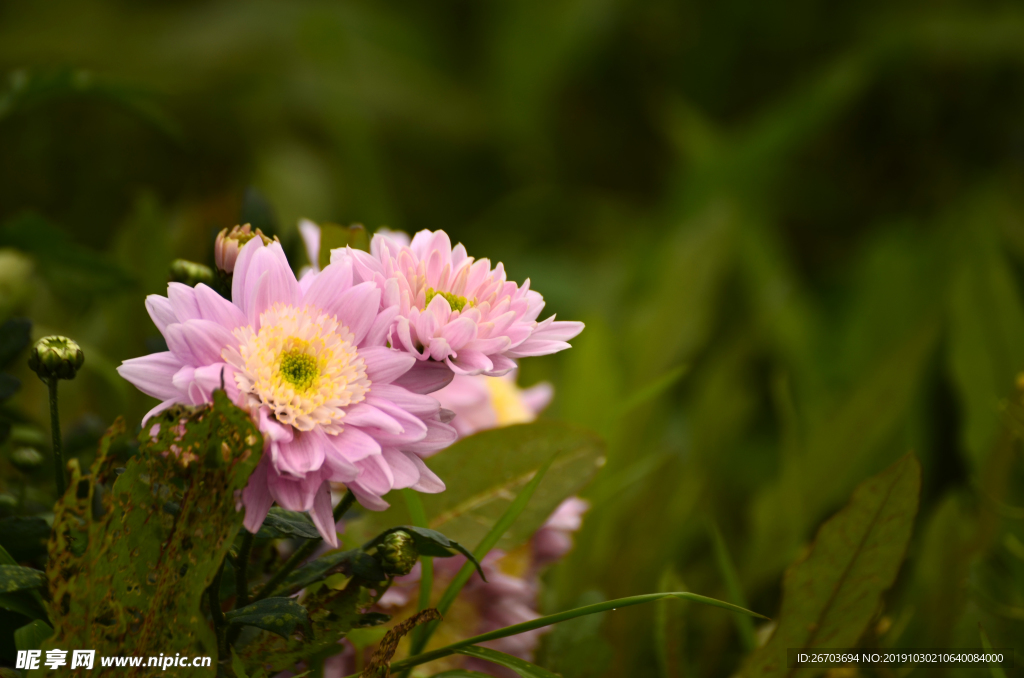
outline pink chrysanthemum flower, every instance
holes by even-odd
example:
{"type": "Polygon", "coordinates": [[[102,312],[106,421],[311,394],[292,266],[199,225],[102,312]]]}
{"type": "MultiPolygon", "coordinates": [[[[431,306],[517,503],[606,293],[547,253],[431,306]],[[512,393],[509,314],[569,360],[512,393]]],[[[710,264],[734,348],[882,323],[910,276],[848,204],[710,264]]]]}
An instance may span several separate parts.
{"type": "Polygon", "coordinates": [[[443,408],[454,413],[452,423],[461,438],[470,435],[478,431],[532,421],[552,401],[553,389],[549,383],[542,382],[523,390],[516,385],[516,371],[499,377],[456,375],[451,383],[433,394],[443,408]]]}
{"type": "Polygon", "coordinates": [[[425,230],[417,233],[408,246],[385,234],[376,234],[372,240],[370,253],[349,249],[332,251],[332,262],[352,259],[357,280],[374,282],[382,291],[382,307],[399,306],[399,313],[391,332],[392,344],[424,361],[431,360],[447,364],[455,374],[500,376],[514,369],[516,358],[550,354],[569,348],[568,340],[578,335],[584,327],[580,322],[556,321],[553,316],[538,322],[544,303],[542,295],[529,289],[529,279],[521,286],[507,280],[502,263],[493,268],[487,259],[473,260],[461,243],[453,248],[446,232],[425,230]]]}
{"type": "Polygon", "coordinates": [[[211,393],[223,382],[232,400],[250,411],[264,438],[264,456],[241,497],[246,507],[245,527],[255,533],[274,501],[289,510],[308,511],[328,544],[338,546],[328,481],[344,482],[364,506],[378,510],[388,507],[381,497],[392,489],[411,487],[424,492],[442,492],[445,484],[424,465],[422,458],[452,443],[457,434],[442,420],[438,401],[425,394],[434,383],[411,371],[416,358],[387,346],[387,336],[399,308],[380,306],[381,291],[372,283],[355,284],[351,262],[342,261],[297,281],[278,242],[266,245],[256,237],[242,248],[235,262],[230,302],[202,283],[194,288],[171,282],[167,297],[152,294],[145,305],[168,344],[168,351],[125,361],[117,371],[142,391],[163,401],[146,415],[146,419],[176,403],[195,405],[211,402],[211,393]]]}

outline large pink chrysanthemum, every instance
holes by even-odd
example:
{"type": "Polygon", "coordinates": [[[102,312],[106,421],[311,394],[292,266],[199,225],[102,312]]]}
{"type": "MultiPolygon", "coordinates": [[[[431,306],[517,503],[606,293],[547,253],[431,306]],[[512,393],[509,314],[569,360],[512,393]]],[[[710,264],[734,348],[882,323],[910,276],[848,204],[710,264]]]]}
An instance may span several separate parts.
{"type": "Polygon", "coordinates": [[[554,316],[538,322],[544,303],[542,295],[529,289],[529,279],[521,286],[507,280],[502,263],[493,268],[487,259],[473,260],[461,243],[453,248],[446,232],[425,230],[416,234],[408,246],[386,235],[374,235],[370,253],[349,249],[332,251],[332,262],[352,261],[357,281],[373,281],[382,292],[382,308],[398,306],[399,312],[391,332],[393,345],[414,355],[421,361],[431,360],[445,363],[457,374],[484,374],[498,377],[514,368],[516,358],[550,354],[570,347],[567,341],[580,333],[584,326],[579,322],[555,321],[554,316]]]}
{"type": "Polygon", "coordinates": [[[328,481],[344,482],[365,507],[380,510],[388,506],[380,497],[393,489],[410,487],[425,492],[441,492],[445,486],[420,459],[448,445],[456,438],[455,430],[442,421],[438,401],[425,394],[437,379],[412,369],[415,357],[387,346],[387,337],[399,308],[380,306],[381,291],[372,283],[355,284],[351,262],[346,259],[297,281],[278,242],[266,246],[257,237],[242,247],[234,266],[231,302],[201,283],[194,288],[171,282],[167,297],[152,294],[145,305],[171,350],[123,362],[118,372],[145,393],[162,400],[147,418],[176,403],[195,405],[210,402],[212,391],[223,383],[234,402],[250,411],[265,440],[264,456],[243,494],[246,528],[255,533],[274,501],[289,510],[308,511],[327,542],[337,545],[328,481]]]}

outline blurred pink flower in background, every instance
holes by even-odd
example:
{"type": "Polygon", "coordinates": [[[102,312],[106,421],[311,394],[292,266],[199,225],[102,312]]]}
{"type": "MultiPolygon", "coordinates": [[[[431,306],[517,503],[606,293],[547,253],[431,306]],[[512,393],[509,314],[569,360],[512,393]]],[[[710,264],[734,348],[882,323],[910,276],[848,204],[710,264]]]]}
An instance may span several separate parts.
{"type": "Polygon", "coordinates": [[[381,497],[391,490],[408,487],[425,492],[442,492],[445,484],[424,465],[422,458],[449,445],[456,437],[455,429],[443,422],[439,402],[423,393],[431,387],[410,371],[417,362],[413,355],[387,347],[388,334],[399,307],[381,307],[381,292],[374,283],[355,284],[351,261],[342,261],[296,280],[280,244],[253,237],[242,247],[234,261],[230,302],[205,285],[169,284],[167,297],[152,294],[145,302],[153,321],[167,341],[168,351],[125,361],[117,371],[142,391],[161,400],[146,419],[175,404],[197,405],[210,402],[212,391],[223,383],[231,400],[249,411],[264,437],[264,455],[242,496],[246,509],[245,527],[255,533],[274,501],[289,510],[308,511],[328,544],[338,546],[328,481],[344,482],[364,506],[378,511],[388,506],[381,497]]]}

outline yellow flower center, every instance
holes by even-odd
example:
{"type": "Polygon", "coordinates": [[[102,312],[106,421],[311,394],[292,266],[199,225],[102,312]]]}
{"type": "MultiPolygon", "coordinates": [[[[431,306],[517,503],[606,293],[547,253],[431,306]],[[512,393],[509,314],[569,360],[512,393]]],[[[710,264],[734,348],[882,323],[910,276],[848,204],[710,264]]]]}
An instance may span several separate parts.
{"type": "Polygon", "coordinates": [[[314,308],[277,304],[260,315],[260,329],[258,333],[248,326],[234,330],[240,344],[237,349],[224,349],[224,359],[238,369],[235,376],[239,389],[245,394],[250,408],[270,407],[278,421],[306,432],[320,425],[329,434],[341,433],[345,407],[363,401],[370,387],[364,362],[358,355],[351,332],[334,317],[314,308]]]}
{"type": "Polygon", "coordinates": [[[425,295],[425,301],[424,308],[428,307],[432,299],[436,296],[440,296],[447,300],[452,311],[462,311],[468,305],[472,308],[473,302],[464,297],[448,292],[436,290],[433,288],[427,288],[425,295]]]}

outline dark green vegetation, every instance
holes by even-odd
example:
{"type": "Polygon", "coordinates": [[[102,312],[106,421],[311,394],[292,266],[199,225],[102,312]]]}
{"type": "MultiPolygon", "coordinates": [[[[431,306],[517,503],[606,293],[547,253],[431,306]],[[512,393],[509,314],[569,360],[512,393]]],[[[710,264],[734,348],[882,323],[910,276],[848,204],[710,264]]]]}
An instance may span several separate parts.
{"type": "MultiPolygon", "coordinates": [[[[405,229],[442,228],[547,296],[549,311],[589,324],[571,352],[528,362],[520,381],[551,380],[557,395],[548,415],[597,431],[608,440],[607,463],[583,494],[594,504],[571,556],[548,574],[543,613],[657,591],[692,591],[739,604],[787,623],[789,585],[814,576],[816,551],[782,577],[810,543],[860,513],[872,490],[858,492],[846,512],[827,523],[867,478],[910,485],[908,450],[921,461],[920,505],[901,567],[872,563],[892,585],[864,594],[879,605],[839,620],[867,646],[980,647],[979,621],[995,648],[1024,639],[1024,411],[1013,385],[1024,361],[1024,13],[1011,4],[789,3],[527,0],[523,2],[369,3],[15,3],[0,12],[0,318],[32,317],[34,338],[57,332],[76,339],[88,357],[76,381],[61,384],[64,456],[89,467],[102,432],[119,413],[135,423],[151,405],[112,371],[120,360],[161,348],[141,301],[164,288],[171,259],[181,257],[212,265],[212,235],[242,219],[279,236],[298,262],[302,257],[294,222],[299,218],[405,229]]],[[[564,622],[548,638],[539,663],[568,677],[718,675],[762,665],[740,616],[672,600],[564,622]]],[[[19,472],[6,460],[22,445],[48,452],[46,387],[23,365],[28,351],[0,346],[4,491],[28,510],[6,504],[0,542],[24,564],[41,564],[40,515],[53,509],[52,467],[19,472]]],[[[793,613],[819,615],[809,598],[793,613]]],[[[440,529],[472,550],[478,541],[440,529]]],[[[0,654],[10,657],[14,641],[3,637],[0,654]]]]}

